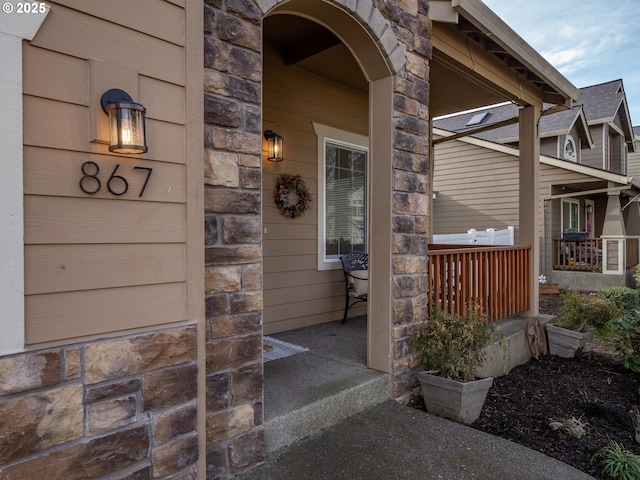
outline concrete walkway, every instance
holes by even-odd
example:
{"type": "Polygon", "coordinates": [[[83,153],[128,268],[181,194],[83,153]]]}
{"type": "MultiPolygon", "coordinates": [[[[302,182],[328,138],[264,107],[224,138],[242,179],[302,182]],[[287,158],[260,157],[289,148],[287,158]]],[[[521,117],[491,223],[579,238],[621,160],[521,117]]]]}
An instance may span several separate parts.
{"type": "MultiPolygon", "coordinates": [[[[335,322],[274,334],[276,339],[309,349],[292,356],[267,362],[264,367],[265,379],[264,405],[267,460],[265,464],[238,478],[245,480],[360,480],[490,479],[495,480],[576,480],[593,478],[562,463],[514,443],[447,420],[436,417],[389,400],[389,375],[366,368],[366,317],[356,317],[343,325],[335,322]]],[[[513,334],[524,329],[522,318],[520,324],[515,326],[513,334]]],[[[510,355],[516,357],[514,347],[509,346],[510,355]]],[[[506,328],[505,339],[513,336],[506,328]]]]}
{"type": "Polygon", "coordinates": [[[390,401],[386,401],[366,411],[342,421],[308,438],[269,455],[266,463],[237,478],[244,480],[422,480],[436,479],[455,480],[481,479],[504,480],[582,480],[594,478],[563,463],[509,441],[476,430],[390,401]]]}

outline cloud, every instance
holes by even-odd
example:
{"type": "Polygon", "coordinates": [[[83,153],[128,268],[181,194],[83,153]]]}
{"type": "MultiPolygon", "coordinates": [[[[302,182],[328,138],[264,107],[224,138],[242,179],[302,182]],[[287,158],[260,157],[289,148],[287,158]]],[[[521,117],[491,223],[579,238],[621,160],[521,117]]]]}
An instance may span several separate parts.
{"type": "Polygon", "coordinates": [[[520,36],[575,85],[582,87],[622,78],[624,83],[632,118],[636,125],[640,123],[640,23],[639,0],[580,0],[554,0],[552,9],[548,0],[482,0],[492,10],[520,36]]]}

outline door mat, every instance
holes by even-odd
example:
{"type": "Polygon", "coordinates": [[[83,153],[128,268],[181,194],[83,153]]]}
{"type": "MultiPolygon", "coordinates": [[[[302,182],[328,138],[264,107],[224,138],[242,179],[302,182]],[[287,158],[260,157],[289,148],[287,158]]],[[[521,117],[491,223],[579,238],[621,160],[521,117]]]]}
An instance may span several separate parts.
{"type": "Polygon", "coordinates": [[[308,351],[308,348],[301,347],[270,337],[265,336],[263,339],[263,345],[264,349],[263,354],[263,361],[266,362],[272,360],[283,358],[306,351],[308,351]]]}

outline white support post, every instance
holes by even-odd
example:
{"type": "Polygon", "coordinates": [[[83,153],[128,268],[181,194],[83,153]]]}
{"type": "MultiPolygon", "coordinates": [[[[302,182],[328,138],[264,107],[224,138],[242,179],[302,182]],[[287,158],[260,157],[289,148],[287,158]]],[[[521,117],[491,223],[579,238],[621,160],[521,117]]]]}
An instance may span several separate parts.
{"type": "Polygon", "coordinates": [[[48,13],[50,8],[42,3],[44,11],[27,14],[18,13],[18,2],[23,6],[27,2],[5,1],[0,16],[0,83],[0,102],[3,106],[3,114],[0,118],[0,142],[3,146],[3,157],[0,165],[0,260],[3,267],[0,272],[0,355],[24,351],[24,260],[23,161],[23,120],[22,41],[33,39],[48,13]]]}
{"type": "Polygon", "coordinates": [[[626,248],[626,241],[625,237],[615,236],[602,236],[603,253],[602,260],[602,273],[620,275],[625,272],[626,248]]]}

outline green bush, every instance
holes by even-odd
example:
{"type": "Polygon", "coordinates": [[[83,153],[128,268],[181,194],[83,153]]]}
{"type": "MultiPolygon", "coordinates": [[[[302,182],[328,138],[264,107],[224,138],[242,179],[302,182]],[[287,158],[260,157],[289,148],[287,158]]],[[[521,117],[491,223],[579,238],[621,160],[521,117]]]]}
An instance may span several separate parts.
{"type": "Polygon", "coordinates": [[[483,350],[490,342],[494,328],[477,305],[470,305],[464,315],[451,314],[438,310],[432,311],[430,319],[418,325],[411,338],[410,345],[420,353],[422,363],[429,369],[439,369],[442,377],[461,382],[467,382],[475,379],[475,372],[485,359],[483,350]]]}
{"type": "Polygon", "coordinates": [[[597,459],[601,459],[599,463],[604,472],[612,478],[624,480],[636,480],[640,478],[640,456],[635,454],[628,450],[622,445],[611,439],[609,444],[597,452],[591,459],[592,464],[597,459]]]}
{"type": "Polygon", "coordinates": [[[605,297],[613,300],[617,307],[624,312],[635,310],[638,306],[638,291],[629,287],[623,286],[613,286],[601,289],[599,293],[605,297]]]}
{"type": "Polygon", "coordinates": [[[640,265],[637,265],[634,273],[634,277],[636,284],[636,289],[640,289],[640,265]]]}
{"type": "Polygon", "coordinates": [[[635,311],[628,311],[620,318],[611,320],[607,325],[609,333],[609,342],[614,348],[622,363],[623,367],[629,370],[640,373],[640,315],[635,311]]]}
{"type": "Polygon", "coordinates": [[[593,294],[586,294],[570,291],[563,293],[563,305],[560,309],[560,319],[555,323],[559,326],[569,329],[582,332],[591,332],[600,335],[604,335],[607,330],[607,325],[610,320],[620,316],[620,310],[612,300],[601,295],[593,294]]]}

